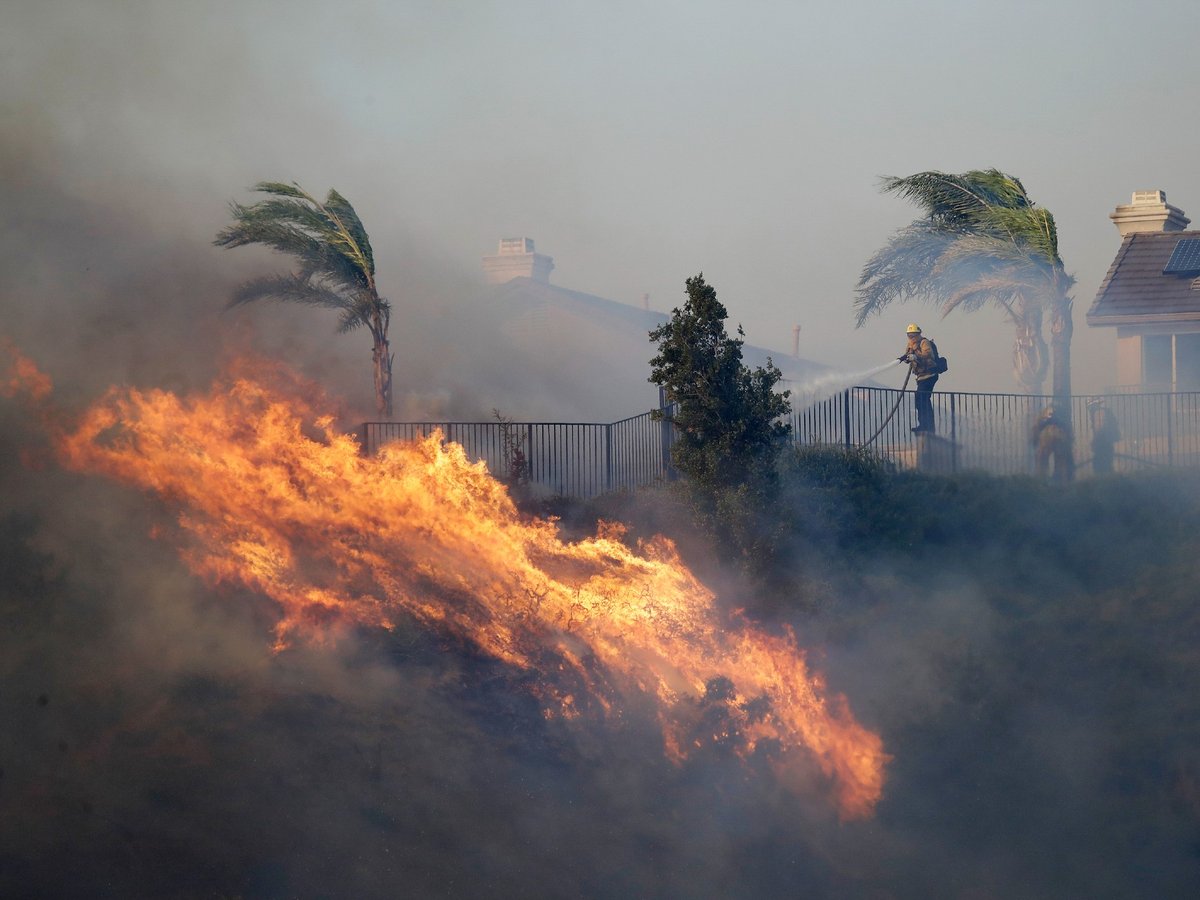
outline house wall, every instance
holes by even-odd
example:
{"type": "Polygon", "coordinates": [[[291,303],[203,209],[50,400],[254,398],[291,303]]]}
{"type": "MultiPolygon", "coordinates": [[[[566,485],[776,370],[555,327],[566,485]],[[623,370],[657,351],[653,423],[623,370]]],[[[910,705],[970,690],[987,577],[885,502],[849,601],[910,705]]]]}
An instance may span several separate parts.
{"type": "Polygon", "coordinates": [[[1152,390],[1200,390],[1200,323],[1177,323],[1171,324],[1119,327],[1117,338],[1117,384],[1122,387],[1137,386],[1152,390]]]}
{"type": "Polygon", "coordinates": [[[1126,329],[1119,329],[1117,340],[1116,360],[1117,376],[1116,384],[1121,386],[1142,384],[1142,336],[1138,334],[1125,334],[1126,329]]]}

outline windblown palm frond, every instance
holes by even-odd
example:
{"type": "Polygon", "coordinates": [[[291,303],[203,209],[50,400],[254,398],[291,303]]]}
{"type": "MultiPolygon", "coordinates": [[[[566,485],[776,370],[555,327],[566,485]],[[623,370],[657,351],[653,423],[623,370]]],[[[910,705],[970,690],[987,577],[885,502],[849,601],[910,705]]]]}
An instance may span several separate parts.
{"type": "Polygon", "coordinates": [[[969,312],[977,311],[992,302],[1010,313],[1019,302],[1035,297],[1035,291],[1029,283],[1009,273],[998,272],[991,275],[984,275],[974,279],[967,279],[956,285],[950,284],[948,290],[939,298],[941,302],[940,308],[943,317],[957,309],[969,312]]]}
{"type": "Polygon", "coordinates": [[[365,326],[372,334],[377,402],[380,414],[391,415],[391,359],[387,335],[390,318],[390,305],[376,292],[375,263],[369,237],[354,207],[337,190],[330,190],[323,204],[294,183],[260,182],[254,189],[268,197],[251,205],[232,203],[230,207],[234,222],[216,234],[216,246],[235,247],[260,244],[295,257],[299,265],[295,274],[260,277],[241,285],[228,304],[231,308],[264,298],[327,307],[339,311],[339,333],[365,326]]]}
{"type": "Polygon", "coordinates": [[[990,208],[998,206],[1012,208],[1029,205],[1028,198],[1020,181],[996,170],[975,170],[959,175],[952,175],[935,171],[925,172],[906,177],[887,177],[883,179],[883,192],[896,194],[923,207],[927,218],[941,227],[973,230],[978,224],[978,218],[990,208]]]}
{"type": "Polygon", "coordinates": [[[989,236],[979,235],[964,235],[949,243],[931,271],[931,284],[925,289],[937,296],[944,296],[947,292],[957,290],[965,282],[999,276],[1011,281],[1020,281],[1028,285],[1028,291],[1046,298],[1054,283],[1054,269],[1038,254],[1027,247],[989,236]],[[948,288],[944,282],[951,282],[948,288]]]}
{"type": "Polygon", "coordinates": [[[934,269],[954,237],[923,222],[917,222],[898,231],[884,248],[876,252],[864,267],[856,290],[855,311],[856,324],[859,328],[871,317],[878,314],[894,301],[904,301],[928,293],[934,269]]]}
{"type": "Polygon", "coordinates": [[[1052,215],[1046,210],[1035,207],[1010,208],[993,207],[980,216],[981,228],[989,233],[1004,237],[1016,245],[1028,249],[1041,256],[1046,264],[1052,264],[1059,259],[1056,226],[1052,215]]]}
{"type": "Polygon", "coordinates": [[[375,266],[372,248],[367,234],[356,212],[349,202],[335,190],[330,189],[325,206],[329,214],[337,224],[341,233],[340,245],[344,247],[347,254],[369,278],[372,285],[374,281],[375,266]]]}
{"type": "Polygon", "coordinates": [[[245,282],[236,288],[226,307],[230,308],[260,300],[269,299],[284,302],[294,302],[345,310],[354,309],[357,313],[357,307],[350,298],[319,283],[315,283],[305,276],[284,274],[259,277],[245,282]]]}
{"type": "Polygon", "coordinates": [[[368,237],[356,212],[346,199],[331,189],[324,205],[296,186],[272,182],[261,182],[254,189],[280,199],[267,199],[252,205],[230,204],[235,223],[220,231],[214,243],[219,246],[234,247],[258,243],[297,257],[310,272],[322,274],[336,282],[374,290],[374,258],[368,237]]]}

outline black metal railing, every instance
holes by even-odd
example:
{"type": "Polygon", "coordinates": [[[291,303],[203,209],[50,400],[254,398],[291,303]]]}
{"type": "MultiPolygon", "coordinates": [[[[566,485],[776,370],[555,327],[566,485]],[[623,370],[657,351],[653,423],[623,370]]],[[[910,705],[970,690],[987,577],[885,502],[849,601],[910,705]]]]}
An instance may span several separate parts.
{"type": "MultiPolygon", "coordinates": [[[[863,446],[903,468],[925,467],[922,454],[937,455],[930,468],[953,471],[973,469],[999,474],[1018,474],[1035,472],[1034,447],[1031,438],[1033,426],[1041,412],[1055,401],[1051,396],[987,393],[935,392],[932,397],[937,433],[944,440],[935,444],[912,433],[916,420],[914,391],[856,386],[792,414],[793,431],[797,442],[863,446]]],[[[1200,466],[1200,391],[1139,394],[1122,393],[1072,396],[1068,410],[1075,438],[1075,462],[1080,475],[1089,475],[1092,458],[1088,401],[1101,399],[1119,424],[1121,438],[1114,445],[1116,471],[1159,466],[1200,466]]]]}
{"type": "MultiPolygon", "coordinates": [[[[922,438],[911,431],[916,422],[914,392],[874,387],[855,387],[793,412],[789,416],[795,442],[802,444],[833,444],[848,447],[862,446],[898,467],[945,471],[979,470],[1002,475],[1033,473],[1036,467],[1030,435],[1037,417],[1054,398],[1016,394],[934,392],[933,397],[937,439],[922,438]]],[[[541,494],[591,498],[610,491],[632,490],[674,477],[670,466],[671,424],[649,412],[611,423],[419,422],[365,422],[361,436],[365,454],[374,454],[386,442],[424,437],[439,429],[446,440],[461,444],[471,458],[484,460],[491,472],[502,479],[513,475],[513,451],[519,449],[528,485],[541,494]]],[[[1165,466],[1200,466],[1200,392],[1140,393],[1072,396],[1069,406],[1077,474],[1084,478],[1093,472],[1088,401],[1102,398],[1120,426],[1120,437],[1114,447],[1114,469],[1126,471],[1165,466]]]]}
{"type": "Polygon", "coordinates": [[[513,475],[513,450],[521,451],[526,481],[542,494],[589,498],[611,491],[632,490],[671,477],[669,462],[670,426],[648,412],[611,423],[422,422],[418,423],[370,422],[363,425],[362,440],[364,452],[372,455],[386,442],[423,438],[440,429],[445,440],[460,443],[471,458],[484,460],[492,473],[504,479],[513,475]]]}

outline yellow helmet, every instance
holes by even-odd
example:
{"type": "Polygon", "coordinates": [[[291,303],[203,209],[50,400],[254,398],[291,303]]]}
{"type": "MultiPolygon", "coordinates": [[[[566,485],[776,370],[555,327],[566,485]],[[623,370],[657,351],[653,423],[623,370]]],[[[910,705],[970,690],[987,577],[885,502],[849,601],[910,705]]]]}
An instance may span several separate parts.
{"type": "Polygon", "coordinates": [[[910,323],[907,327],[906,334],[920,334],[922,330],[921,330],[920,326],[914,323],[910,323]]]}

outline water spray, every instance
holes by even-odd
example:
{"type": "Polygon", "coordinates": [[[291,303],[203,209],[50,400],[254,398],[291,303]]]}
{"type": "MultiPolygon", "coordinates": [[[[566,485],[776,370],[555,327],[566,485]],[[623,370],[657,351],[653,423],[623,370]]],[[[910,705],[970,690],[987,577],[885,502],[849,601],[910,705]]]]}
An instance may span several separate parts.
{"type": "Polygon", "coordinates": [[[843,372],[834,372],[821,375],[792,388],[793,409],[797,411],[806,409],[836,393],[854,386],[858,383],[901,363],[901,360],[892,359],[887,362],[864,371],[851,373],[843,372]]]}

